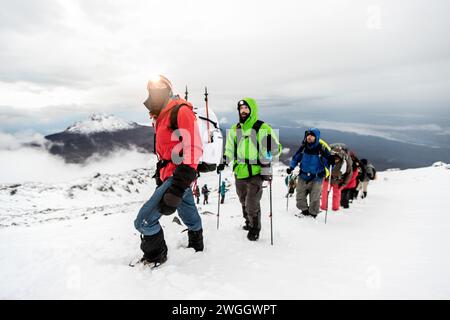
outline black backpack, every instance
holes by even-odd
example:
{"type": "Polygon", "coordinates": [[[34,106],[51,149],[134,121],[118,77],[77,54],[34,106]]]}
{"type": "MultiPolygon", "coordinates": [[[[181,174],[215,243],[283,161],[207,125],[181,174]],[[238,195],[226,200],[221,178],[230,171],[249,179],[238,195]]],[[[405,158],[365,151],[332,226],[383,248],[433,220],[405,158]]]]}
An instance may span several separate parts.
{"type": "MultiPolygon", "coordinates": [[[[188,106],[187,104],[183,103],[173,107],[170,114],[170,129],[176,132],[177,132],[178,128],[178,121],[177,121],[180,108],[184,106],[188,106]]],[[[198,164],[197,168],[197,172],[202,173],[211,172],[216,170],[217,165],[214,162],[213,164],[204,162],[203,161],[198,164]]],[[[218,124],[215,122],[209,119],[200,116],[199,118],[203,120],[208,121],[216,128],[218,128],[218,124]]],[[[182,139],[181,135],[178,135],[179,140],[182,141],[182,139]]]]}
{"type": "Polygon", "coordinates": [[[376,177],[376,171],[375,167],[372,164],[368,164],[366,167],[367,176],[370,180],[374,180],[376,177]]]}

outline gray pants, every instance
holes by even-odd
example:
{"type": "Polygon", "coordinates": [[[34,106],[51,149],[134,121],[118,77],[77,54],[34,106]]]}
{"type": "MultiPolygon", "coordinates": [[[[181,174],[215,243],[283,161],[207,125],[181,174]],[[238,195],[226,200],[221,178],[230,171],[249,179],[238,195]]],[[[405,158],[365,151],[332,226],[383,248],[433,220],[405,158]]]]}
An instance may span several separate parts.
{"type": "Polygon", "coordinates": [[[314,180],[307,182],[300,177],[298,177],[297,190],[296,188],[297,193],[296,198],[297,204],[297,208],[302,211],[309,210],[309,213],[313,215],[318,215],[320,208],[320,203],[322,188],[322,180],[316,181],[314,180]],[[307,197],[309,194],[309,207],[308,204],[307,197]]]}
{"type": "Polygon", "coordinates": [[[369,181],[370,180],[366,180],[364,181],[358,185],[358,190],[362,190],[363,192],[367,192],[369,181]]]}
{"type": "Polygon", "coordinates": [[[236,189],[239,199],[244,211],[244,217],[246,220],[246,224],[251,228],[259,231],[261,228],[261,214],[260,201],[262,197],[262,186],[263,180],[260,175],[259,175],[246,179],[236,179],[236,189]]]}

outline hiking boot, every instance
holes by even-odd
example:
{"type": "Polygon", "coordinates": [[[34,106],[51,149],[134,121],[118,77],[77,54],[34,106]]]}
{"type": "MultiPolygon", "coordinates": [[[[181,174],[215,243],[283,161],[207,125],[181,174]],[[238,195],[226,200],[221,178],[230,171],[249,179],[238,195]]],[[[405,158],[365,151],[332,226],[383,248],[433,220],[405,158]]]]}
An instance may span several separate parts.
{"type": "Polygon", "coordinates": [[[247,233],[247,238],[251,241],[255,241],[259,239],[259,230],[251,228],[250,227],[248,234],[247,233]]]}
{"type": "Polygon", "coordinates": [[[301,214],[305,216],[310,216],[311,215],[309,211],[310,210],[302,210],[301,214]]]}
{"type": "Polygon", "coordinates": [[[203,238],[203,230],[201,229],[197,231],[188,230],[188,248],[193,248],[196,252],[201,251],[203,251],[204,247],[203,238]]]}
{"type": "Polygon", "coordinates": [[[161,264],[167,261],[167,255],[168,249],[165,242],[164,238],[164,234],[162,228],[157,234],[149,236],[145,235],[141,235],[141,243],[140,247],[144,254],[143,258],[141,260],[144,264],[148,264],[153,263],[157,265],[161,264]]]}

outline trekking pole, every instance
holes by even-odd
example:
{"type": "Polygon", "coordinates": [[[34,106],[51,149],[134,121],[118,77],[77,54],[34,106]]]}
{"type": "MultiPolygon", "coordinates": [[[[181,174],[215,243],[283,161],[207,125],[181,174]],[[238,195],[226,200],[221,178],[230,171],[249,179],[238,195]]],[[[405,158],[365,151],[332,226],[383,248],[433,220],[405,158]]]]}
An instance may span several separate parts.
{"type": "Polygon", "coordinates": [[[218,205],[217,222],[217,230],[219,229],[219,225],[220,211],[220,194],[221,178],[221,171],[219,171],[219,179],[218,196],[218,205]]]}
{"type": "Polygon", "coordinates": [[[186,84],[185,95],[185,100],[188,101],[188,88],[186,84]]]}
{"type": "Polygon", "coordinates": [[[207,87],[205,87],[205,94],[204,92],[205,98],[206,109],[207,123],[207,127],[208,139],[208,143],[210,143],[211,142],[210,131],[209,115],[208,100],[208,96],[207,87]]]}
{"type": "Polygon", "coordinates": [[[270,218],[271,236],[271,245],[273,245],[273,220],[272,203],[272,180],[269,180],[269,185],[270,203],[270,218]]]}
{"type": "Polygon", "coordinates": [[[288,175],[287,191],[288,190],[287,194],[286,195],[287,200],[286,201],[286,211],[288,211],[289,198],[290,192],[290,185],[289,187],[290,180],[288,175]]]}
{"type": "Polygon", "coordinates": [[[329,196],[331,189],[331,173],[332,167],[330,164],[329,171],[329,178],[327,190],[327,202],[325,218],[325,225],[327,222],[327,217],[329,202],[329,196]]]}
{"type": "Polygon", "coordinates": [[[286,196],[287,200],[286,203],[286,211],[288,211],[289,196],[289,193],[290,189],[288,184],[288,192],[286,196]]]}

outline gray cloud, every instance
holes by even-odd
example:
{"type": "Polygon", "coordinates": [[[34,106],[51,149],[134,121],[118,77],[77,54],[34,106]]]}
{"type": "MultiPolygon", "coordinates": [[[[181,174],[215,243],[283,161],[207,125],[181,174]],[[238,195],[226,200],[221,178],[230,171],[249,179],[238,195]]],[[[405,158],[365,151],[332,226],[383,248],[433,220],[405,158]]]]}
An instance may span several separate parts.
{"type": "Polygon", "coordinates": [[[447,16],[450,8],[448,1],[400,0],[357,1],[337,2],[332,0],[310,1],[283,1],[276,4],[272,1],[151,1],[137,0],[132,2],[122,1],[79,0],[67,1],[58,0],[4,2],[0,17],[0,75],[0,105],[9,105],[17,109],[40,109],[35,114],[45,119],[48,115],[46,108],[64,113],[64,106],[77,106],[79,112],[88,112],[94,109],[123,112],[128,105],[136,113],[145,95],[145,82],[152,73],[165,73],[179,91],[184,91],[184,85],[188,83],[194,104],[203,104],[202,88],[207,85],[211,92],[211,103],[219,112],[233,110],[238,99],[245,96],[255,97],[262,105],[291,106],[305,105],[328,108],[382,108],[391,109],[448,108],[450,87],[450,38],[443,36],[450,26],[447,16]],[[370,26],[378,10],[379,25],[370,26]]]}
{"type": "Polygon", "coordinates": [[[27,0],[16,0],[14,1],[2,1],[2,9],[0,12],[0,33],[3,34],[11,32],[11,33],[22,34],[22,33],[33,34],[39,33],[42,29],[51,28],[57,26],[55,19],[61,15],[62,8],[57,1],[49,0],[41,0],[37,1],[27,0]]]}

